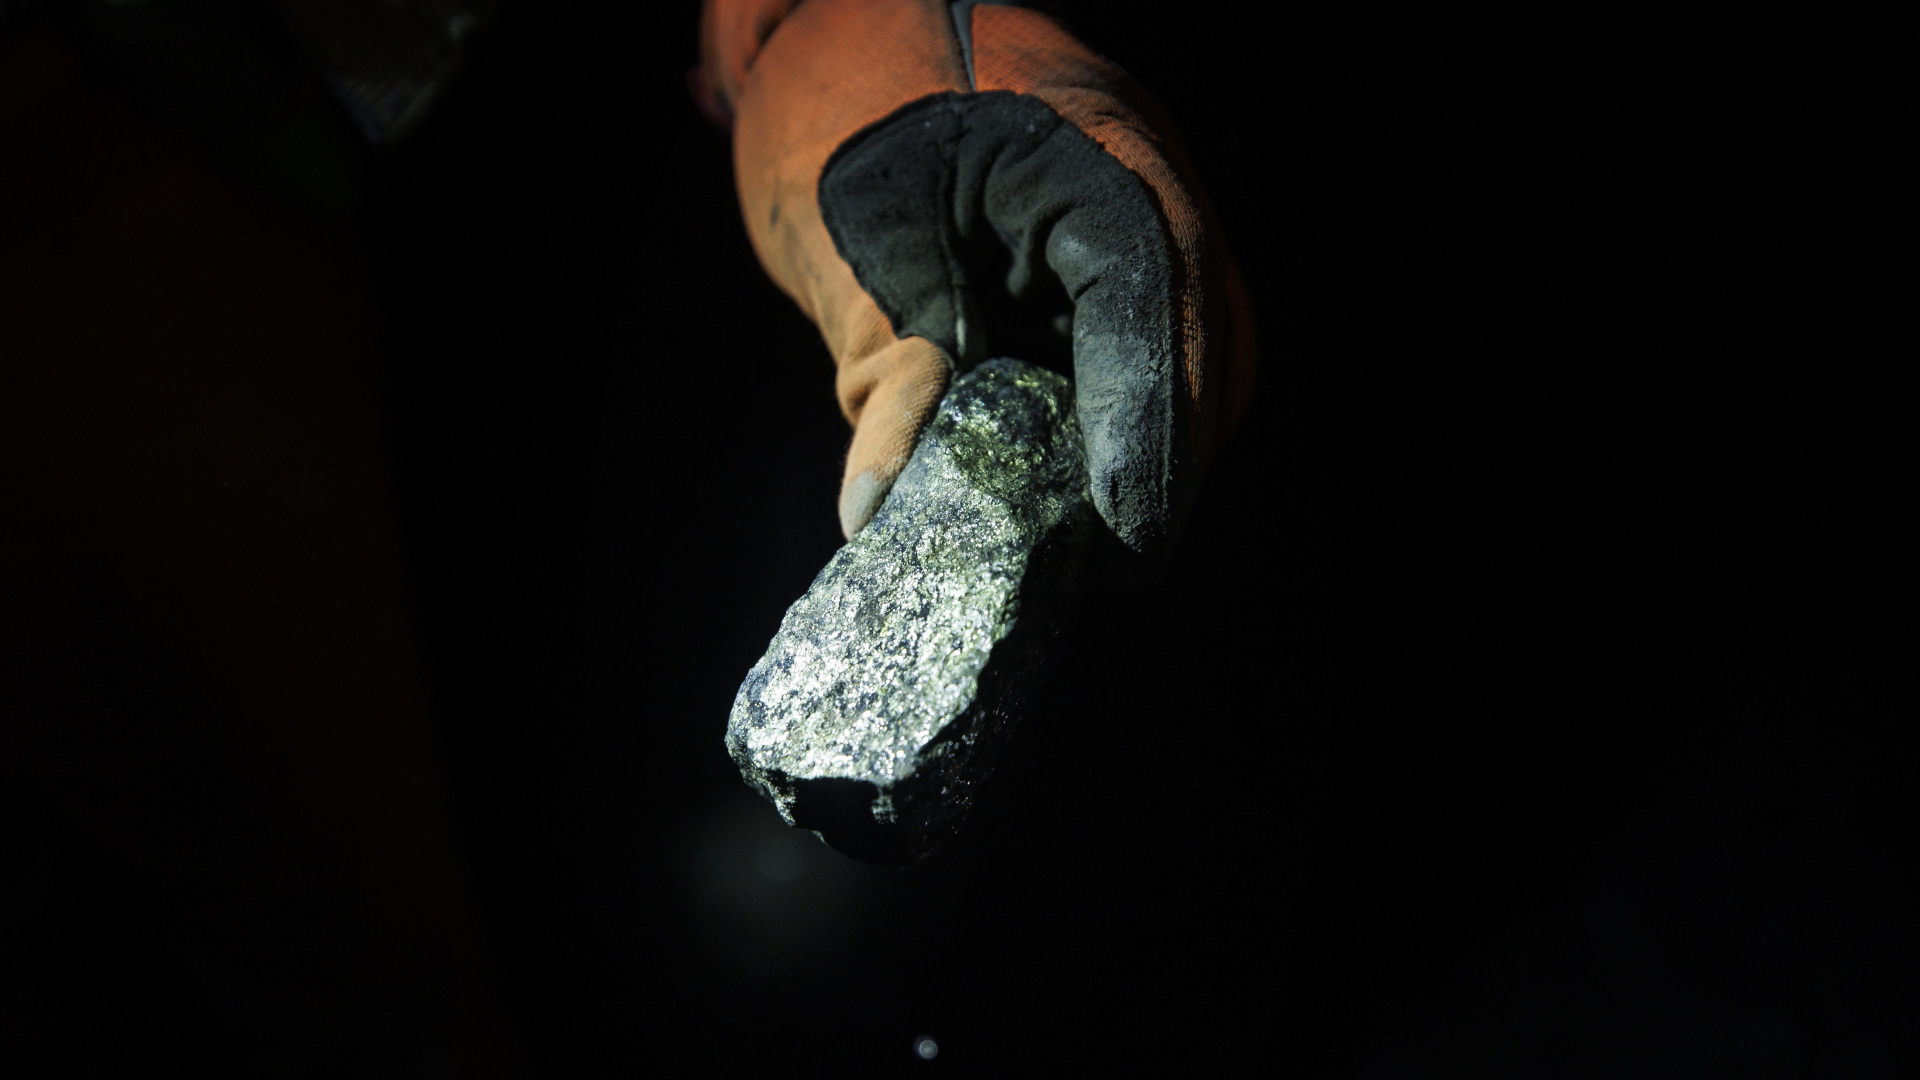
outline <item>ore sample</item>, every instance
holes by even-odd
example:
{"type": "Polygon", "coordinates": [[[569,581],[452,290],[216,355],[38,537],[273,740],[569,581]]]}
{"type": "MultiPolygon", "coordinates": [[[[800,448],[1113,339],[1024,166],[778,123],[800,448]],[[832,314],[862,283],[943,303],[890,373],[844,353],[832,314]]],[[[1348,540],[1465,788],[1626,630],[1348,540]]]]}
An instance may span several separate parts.
{"type": "Polygon", "coordinates": [[[1076,588],[1094,519],[1071,385],[1065,378],[1017,360],[988,361],[954,381],[906,466],[869,525],[837,552],[787,614],[765,655],[746,676],[730,715],[726,743],[747,782],[768,797],[789,824],[814,830],[838,850],[867,861],[899,865],[920,858],[957,829],[1032,694],[1043,658],[1076,588]]]}

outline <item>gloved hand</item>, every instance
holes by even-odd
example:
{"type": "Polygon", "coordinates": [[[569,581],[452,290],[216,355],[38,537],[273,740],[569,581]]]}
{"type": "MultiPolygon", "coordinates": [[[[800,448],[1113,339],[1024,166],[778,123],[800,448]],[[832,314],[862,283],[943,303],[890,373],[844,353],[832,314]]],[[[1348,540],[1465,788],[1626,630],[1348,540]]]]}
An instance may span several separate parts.
{"type": "Polygon", "coordinates": [[[1252,323],[1236,269],[1167,119],[1126,75],[1041,14],[1010,6],[910,0],[705,0],[700,88],[710,108],[732,117],[738,194],[754,247],[768,272],[817,324],[836,363],[838,401],[854,429],[839,502],[842,528],[850,539],[875,513],[955,372],[998,354],[1071,369],[1095,506],[1131,558],[1148,568],[1160,564],[1191,504],[1201,469],[1245,404],[1255,370],[1252,323]]]}

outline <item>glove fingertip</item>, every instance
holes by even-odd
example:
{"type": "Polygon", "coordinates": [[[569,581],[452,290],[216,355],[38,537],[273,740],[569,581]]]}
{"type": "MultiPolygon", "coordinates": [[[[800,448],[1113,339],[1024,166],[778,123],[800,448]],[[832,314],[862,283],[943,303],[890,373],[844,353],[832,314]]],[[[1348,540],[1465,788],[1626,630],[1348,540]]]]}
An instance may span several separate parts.
{"type": "Polygon", "coordinates": [[[843,475],[839,513],[843,533],[849,540],[870,522],[912,454],[921,431],[936,408],[950,378],[951,363],[938,347],[920,337],[896,341],[856,366],[842,370],[847,410],[855,425],[843,475]]]}
{"type": "Polygon", "coordinates": [[[876,513],[898,472],[881,479],[873,468],[861,471],[844,482],[839,502],[839,517],[844,537],[850,540],[866,527],[876,513]]]}

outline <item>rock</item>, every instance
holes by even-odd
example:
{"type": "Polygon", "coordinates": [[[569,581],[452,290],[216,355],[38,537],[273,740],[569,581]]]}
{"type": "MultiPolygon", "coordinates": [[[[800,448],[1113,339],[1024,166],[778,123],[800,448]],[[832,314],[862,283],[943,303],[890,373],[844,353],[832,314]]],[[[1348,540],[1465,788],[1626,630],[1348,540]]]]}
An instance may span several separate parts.
{"type": "Polygon", "coordinates": [[[911,458],[868,527],[838,551],[785,616],[768,650],[744,680],[729,720],[726,744],[748,783],[768,797],[789,824],[816,830],[830,845],[865,861],[895,864],[916,860],[957,830],[1032,693],[1042,660],[1077,585],[1094,518],[1070,382],[1019,360],[989,361],[955,380],[911,458]]]}

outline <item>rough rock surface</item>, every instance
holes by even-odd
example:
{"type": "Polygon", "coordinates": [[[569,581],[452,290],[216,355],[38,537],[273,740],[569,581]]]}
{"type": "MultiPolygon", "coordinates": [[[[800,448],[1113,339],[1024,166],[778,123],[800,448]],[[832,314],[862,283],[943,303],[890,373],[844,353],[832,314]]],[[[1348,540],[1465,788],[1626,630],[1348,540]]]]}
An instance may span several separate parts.
{"type": "Polygon", "coordinates": [[[869,861],[900,864],[922,856],[957,829],[1032,690],[1045,646],[1055,633],[1077,579],[1093,515],[1071,385],[1064,378],[1016,360],[989,360],[955,381],[873,521],[830,560],[803,597],[789,609],[766,654],[748,674],[735,700],[725,741],[748,783],[766,795],[790,824],[813,829],[837,849],[869,861]]]}

